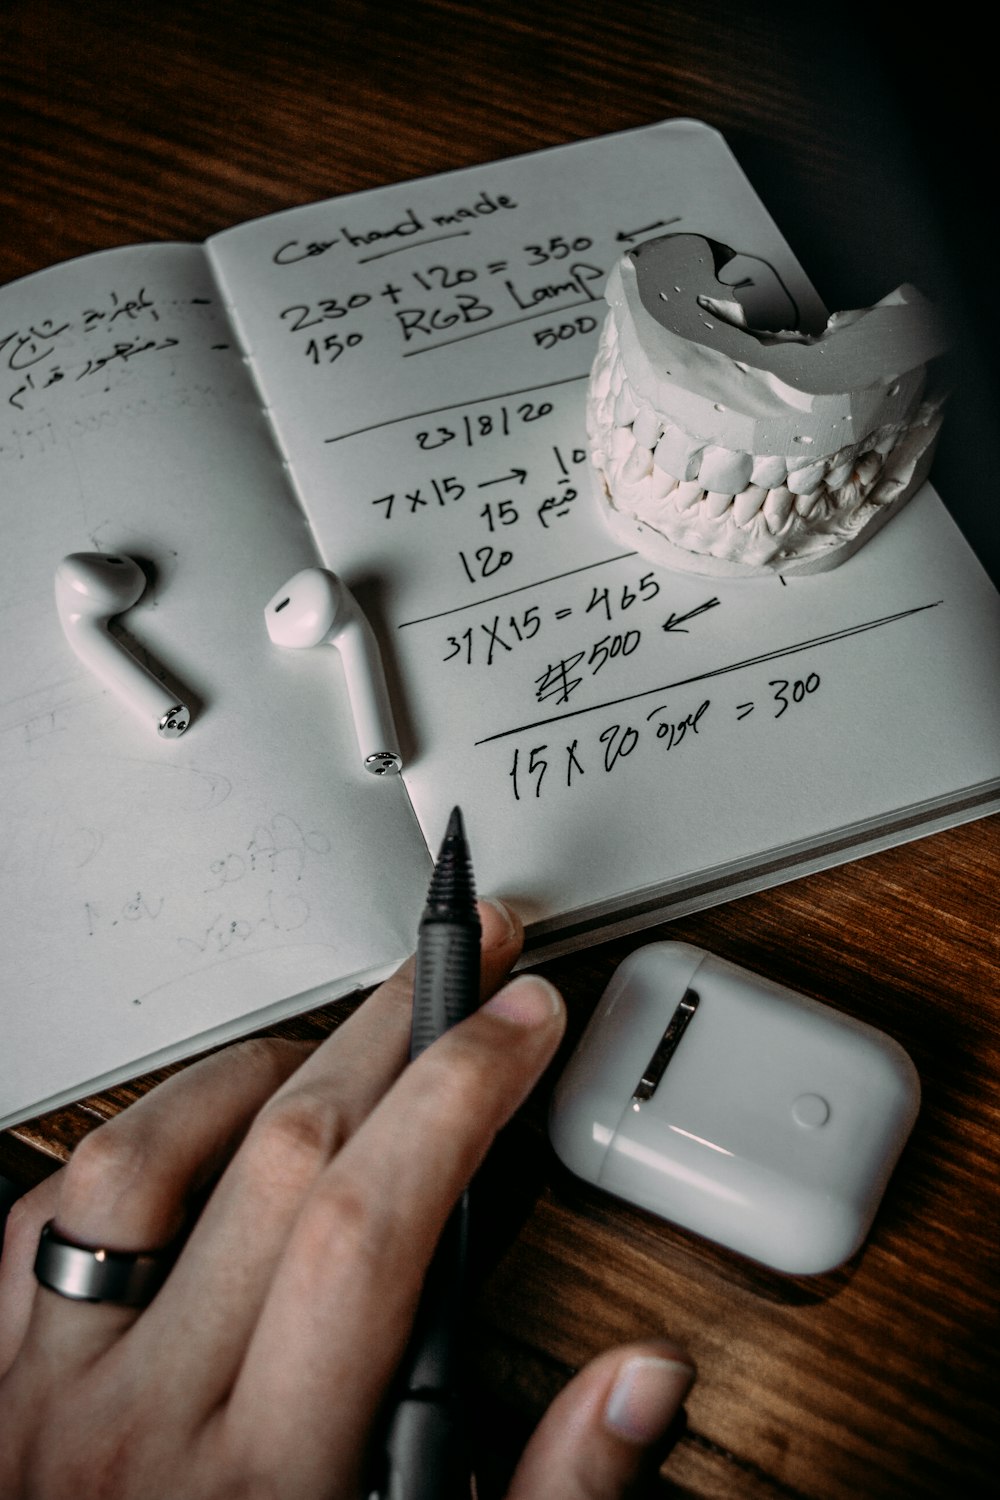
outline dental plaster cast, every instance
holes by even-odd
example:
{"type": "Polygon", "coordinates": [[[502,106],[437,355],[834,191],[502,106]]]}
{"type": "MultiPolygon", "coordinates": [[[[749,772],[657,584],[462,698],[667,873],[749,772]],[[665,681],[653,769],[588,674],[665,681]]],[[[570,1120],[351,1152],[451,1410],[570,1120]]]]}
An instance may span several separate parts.
{"type": "Polygon", "coordinates": [[[913,286],[903,285],[870,308],[834,314],[819,335],[751,330],[733,288],[718,277],[737,252],[696,234],[675,234],[652,239],[624,256],[611,271],[605,292],[609,307],[588,387],[587,426],[595,488],[606,522],[618,540],[667,567],[712,575],[807,574],[838,566],[904,505],[927,476],[941,421],[942,396],[928,389],[928,364],[946,350],[947,340],[937,312],[913,286]]]}

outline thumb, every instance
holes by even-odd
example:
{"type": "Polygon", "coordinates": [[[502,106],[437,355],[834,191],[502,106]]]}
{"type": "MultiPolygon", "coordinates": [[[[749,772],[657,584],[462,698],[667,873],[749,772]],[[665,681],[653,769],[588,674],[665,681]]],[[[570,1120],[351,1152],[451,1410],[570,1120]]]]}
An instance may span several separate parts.
{"type": "Polygon", "coordinates": [[[667,1341],[648,1341],[612,1350],[598,1357],[571,1380],[549,1408],[527,1446],[509,1488],[507,1500],[624,1500],[635,1484],[664,1460],[685,1398],[696,1375],[686,1353],[667,1341]]]}

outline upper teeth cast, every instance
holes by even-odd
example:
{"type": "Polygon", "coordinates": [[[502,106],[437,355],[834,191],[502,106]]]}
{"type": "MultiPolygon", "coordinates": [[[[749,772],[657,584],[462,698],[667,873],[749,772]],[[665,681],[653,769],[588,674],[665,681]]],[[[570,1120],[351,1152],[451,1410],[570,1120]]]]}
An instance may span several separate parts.
{"type": "Polygon", "coordinates": [[[752,333],[740,324],[737,304],[722,301],[714,273],[732,253],[697,236],[676,235],[649,242],[620,260],[609,277],[606,295],[610,306],[588,387],[588,430],[598,492],[614,534],[659,562],[696,571],[733,574],[818,571],[837,565],[906,501],[926,475],[940,423],[940,399],[924,399],[927,362],[946,347],[929,306],[913,288],[901,288],[871,309],[834,316],[819,338],[752,333]]]}

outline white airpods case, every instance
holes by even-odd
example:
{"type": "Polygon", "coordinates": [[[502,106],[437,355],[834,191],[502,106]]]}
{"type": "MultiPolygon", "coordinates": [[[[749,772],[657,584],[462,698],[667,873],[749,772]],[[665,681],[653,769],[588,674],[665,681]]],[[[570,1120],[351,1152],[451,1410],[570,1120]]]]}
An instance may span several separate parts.
{"type": "Polygon", "coordinates": [[[688,944],[667,942],[639,948],[617,968],[555,1090],[548,1126],[554,1149],[570,1171],[623,1199],[787,1274],[819,1274],[848,1260],[862,1244],[918,1112],[919,1078],[906,1051],[882,1032],[688,944]]]}

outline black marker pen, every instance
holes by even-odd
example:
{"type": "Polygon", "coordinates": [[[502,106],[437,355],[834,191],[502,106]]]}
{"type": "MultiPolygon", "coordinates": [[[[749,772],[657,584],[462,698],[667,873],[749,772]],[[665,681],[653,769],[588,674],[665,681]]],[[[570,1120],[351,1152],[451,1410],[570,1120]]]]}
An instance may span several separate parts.
{"type": "MultiPolygon", "coordinates": [[[[461,1416],[463,1361],[462,1341],[466,1294],[469,1202],[466,1191],[449,1218],[428,1272],[411,1342],[401,1372],[399,1391],[387,1438],[387,1481],[382,1500],[468,1500],[473,1490],[471,1466],[461,1416]]],[[[479,1006],[480,928],[472,870],[461,814],[457,806],[452,812],[434,871],[420,925],[416,961],[410,1055],[413,1060],[445,1031],[479,1006]]]]}

